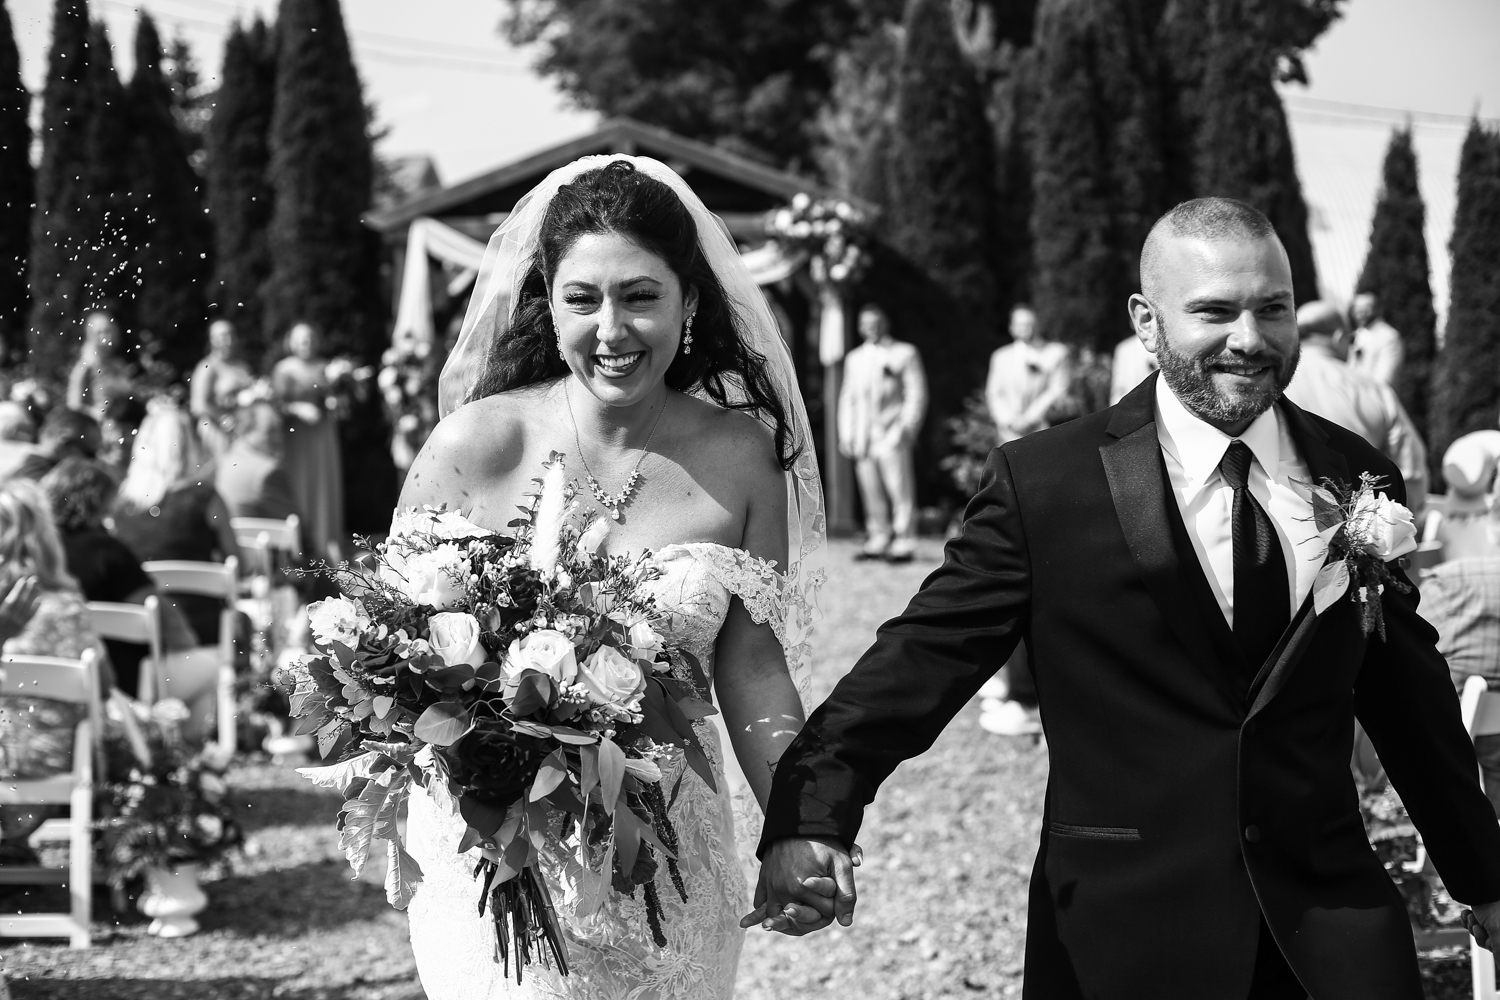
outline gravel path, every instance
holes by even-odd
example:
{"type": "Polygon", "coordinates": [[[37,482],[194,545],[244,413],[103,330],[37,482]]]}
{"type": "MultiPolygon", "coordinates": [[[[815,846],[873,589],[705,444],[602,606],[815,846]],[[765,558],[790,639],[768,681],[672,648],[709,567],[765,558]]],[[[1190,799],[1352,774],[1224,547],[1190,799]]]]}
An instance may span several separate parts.
{"type": "MultiPolygon", "coordinates": [[[[927,755],[898,769],[869,812],[862,842],[868,860],[859,873],[860,902],[856,924],[798,940],[752,930],[746,941],[738,995],[744,1000],[810,996],[890,1000],[1017,996],[1020,992],[1027,884],[1034,855],[1047,767],[1045,747],[1032,739],[1001,739],[979,730],[977,705],[970,705],[927,755]]],[[[406,935],[405,916],[387,907],[376,871],[352,883],[332,825],[338,797],[314,789],[285,767],[262,762],[237,766],[230,781],[240,795],[248,845],[227,870],[204,882],[212,900],[199,936],[164,942],[145,935],[145,922],[133,916],[117,921],[100,902],[97,946],[84,952],[44,942],[9,942],[0,947],[0,962],[16,999],[119,1000],[422,1000],[406,935]]],[[[835,542],[823,604],[827,621],[818,638],[816,694],[821,699],[854,663],[881,622],[897,612],[941,557],[937,542],[924,541],[917,562],[900,567],[855,563],[851,543],[835,542]]],[[[1429,995],[1436,1000],[1466,996],[1467,958],[1428,964],[1429,995]]]]}

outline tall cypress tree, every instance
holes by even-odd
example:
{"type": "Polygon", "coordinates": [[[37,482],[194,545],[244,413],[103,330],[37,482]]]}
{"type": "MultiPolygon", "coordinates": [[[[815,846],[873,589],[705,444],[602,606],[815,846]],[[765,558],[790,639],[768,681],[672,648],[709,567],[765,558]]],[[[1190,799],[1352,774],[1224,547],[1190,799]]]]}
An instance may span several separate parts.
{"type": "Polygon", "coordinates": [[[61,372],[78,337],[79,308],[88,274],[87,169],[86,134],[90,113],[87,78],[89,21],[86,0],[57,0],[54,10],[49,61],[41,115],[41,159],[36,175],[36,206],[31,216],[32,250],[28,263],[31,294],[29,333],[30,357],[38,372],[55,376],[61,372]]]}
{"type": "Polygon", "coordinates": [[[1383,165],[1383,184],[1375,209],[1369,250],[1355,290],[1377,294],[1384,318],[1400,333],[1406,352],[1396,387],[1401,400],[1423,434],[1427,432],[1428,393],[1434,347],[1435,316],[1430,281],[1430,270],[1424,233],[1425,209],[1418,185],[1418,169],[1410,128],[1394,132],[1383,165]]]}
{"type": "Polygon", "coordinates": [[[1279,52],[1269,38],[1264,0],[1210,0],[1202,85],[1196,101],[1201,121],[1196,139],[1195,174],[1198,194],[1233,197],[1249,203],[1264,212],[1276,229],[1289,255],[1297,302],[1309,301],[1318,297],[1317,275],[1308,228],[1308,216],[1296,170],[1293,147],[1284,108],[1274,86],[1279,52]]]}
{"type": "Polygon", "coordinates": [[[338,0],[282,0],[279,8],[276,97],[271,129],[271,178],[275,199],[269,237],[273,268],[263,298],[265,328],[270,337],[280,337],[297,320],[306,319],[322,329],[330,350],[373,360],[380,352],[379,296],[375,291],[369,249],[370,234],[360,221],[371,197],[372,153],[360,83],[351,55],[338,0]]]}
{"type": "Polygon", "coordinates": [[[199,179],[189,163],[189,150],[173,113],[173,91],[161,70],[162,50],[158,33],[150,16],[141,12],[135,40],[135,69],[128,91],[134,125],[129,170],[136,228],[131,268],[140,280],[133,319],[145,350],[173,374],[186,375],[205,349],[205,287],[210,271],[211,233],[203,206],[199,179]]]}
{"type": "Polygon", "coordinates": [[[270,258],[267,241],[274,200],[269,178],[270,153],[269,136],[275,100],[276,74],[275,35],[259,17],[248,29],[236,23],[226,41],[220,84],[206,135],[208,203],[215,233],[215,271],[210,294],[211,310],[235,323],[246,356],[258,364],[264,357],[268,344],[261,305],[261,287],[270,276],[270,258]]]}
{"type": "Polygon", "coordinates": [[[943,418],[961,409],[963,397],[984,381],[981,360],[999,343],[995,322],[997,294],[992,240],[994,168],[980,82],[958,46],[948,0],[911,0],[905,13],[903,54],[898,70],[893,125],[888,136],[885,241],[902,259],[904,278],[878,266],[870,275],[870,288],[892,314],[896,336],[914,343],[922,355],[932,389],[924,436],[933,443],[941,440],[943,418]]]}
{"type": "Polygon", "coordinates": [[[32,204],[35,195],[33,170],[30,160],[31,129],[28,121],[29,95],[21,80],[19,58],[8,11],[0,0],[0,363],[24,351],[26,314],[28,295],[26,283],[32,204]]]}
{"type": "Polygon", "coordinates": [[[1033,294],[1043,332],[1053,340],[1104,350],[1129,333],[1124,306],[1137,281],[1139,251],[1150,226],[1163,207],[1160,123],[1151,54],[1138,13],[1126,0],[1045,0],[1038,14],[1032,231],[1034,262],[1033,294]]]}
{"type": "Polygon", "coordinates": [[[1461,151],[1456,212],[1451,242],[1450,302],[1443,345],[1435,367],[1429,416],[1432,451],[1439,457],[1456,438],[1471,431],[1495,427],[1500,401],[1500,251],[1500,132],[1488,130],[1473,121],[1461,151]]]}

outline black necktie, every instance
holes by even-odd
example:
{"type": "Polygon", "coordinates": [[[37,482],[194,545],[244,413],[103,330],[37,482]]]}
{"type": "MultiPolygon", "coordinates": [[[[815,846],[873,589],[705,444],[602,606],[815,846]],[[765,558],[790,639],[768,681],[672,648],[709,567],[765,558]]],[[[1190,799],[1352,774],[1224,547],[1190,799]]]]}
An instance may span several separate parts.
{"type": "Polygon", "coordinates": [[[1219,466],[1220,473],[1233,491],[1232,524],[1233,554],[1233,631],[1253,670],[1258,672],[1288,624],[1290,616],[1290,598],[1285,558],[1270,518],[1247,488],[1247,477],[1254,455],[1242,441],[1233,440],[1219,466]]]}

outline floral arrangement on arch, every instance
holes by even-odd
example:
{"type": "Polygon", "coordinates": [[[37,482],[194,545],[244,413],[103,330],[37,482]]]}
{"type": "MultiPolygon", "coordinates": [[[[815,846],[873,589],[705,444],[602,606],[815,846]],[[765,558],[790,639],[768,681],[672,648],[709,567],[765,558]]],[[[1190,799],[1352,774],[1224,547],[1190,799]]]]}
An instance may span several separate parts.
{"type": "Polygon", "coordinates": [[[668,808],[679,788],[663,788],[663,771],[682,761],[714,788],[713,772],[692,723],[714,713],[703,669],[687,651],[669,646],[653,626],[662,619],[645,584],[659,574],[648,554],[610,557],[599,552],[609,522],[599,518],[575,528],[576,500],[560,455],[554,454],[507,536],[488,531],[441,507],[399,511],[387,541],[373,548],[374,569],[344,564],[331,572],[342,594],[308,609],[317,652],[289,669],[297,732],[315,733],[321,754],[338,763],[301,769],[305,777],[343,793],[341,846],[356,873],[363,868],[375,840],[387,840],[387,896],[394,907],[405,908],[423,874],[406,851],[394,820],[414,783],[466,827],[460,851],[477,850],[477,905],[496,922],[498,959],[516,972],[540,960],[567,972],[566,949],[538,862],[540,847],[553,837],[584,864],[584,913],[596,912],[609,894],[642,892],[653,937],[665,944],[655,874],[664,865],[674,889],[686,900],[668,808]]]}
{"type": "Polygon", "coordinates": [[[190,713],[180,700],[166,699],[148,707],[123,697],[111,701],[111,718],[104,737],[106,767],[96,788],[95,851],[110,885],[119,887],[153,868],[171,869],[186,863],[208,864],[221,859],[242,841],[242,834],[233,814],[223,776],[230,761],[215,743],[198,752],[182,737],[181,726],[190,713]]]}
{"type": "Polygon", "coordinates": [[[820,273],[835,284],[844,285],[857,281],[870,260],[866,249],[868,221],[864,213],[849,202],[839,199],[814,198],[806,193],[797,193],[787,207],[775,211],[770,216],[768,230],[777,240],[807,251],[811,256],[815,275],[820,273]]]}
{"type": "Polygon", "coordinates": [[[392,454],[398,468],[408,469],[438,421],[438,380],[441,368],[441,358],[429,340],[402,336],[383,353],[377,381],[393,431],[392,454]]]}

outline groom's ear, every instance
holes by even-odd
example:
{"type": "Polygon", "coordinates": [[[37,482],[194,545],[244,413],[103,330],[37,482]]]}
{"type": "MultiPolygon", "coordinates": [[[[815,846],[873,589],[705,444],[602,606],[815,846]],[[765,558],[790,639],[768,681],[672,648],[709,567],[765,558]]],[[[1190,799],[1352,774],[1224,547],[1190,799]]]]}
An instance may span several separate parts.
{"type": "Polygon", "coordinates": [[[1154,304],[1141,293],[1135,293],[1129,298],[1128,309],[1132,324],[1136,334],[1148,352],[1156,355],[1158,339],[1161,334],[1160,316],[1154,304]]]}

